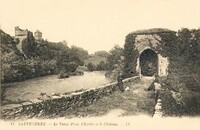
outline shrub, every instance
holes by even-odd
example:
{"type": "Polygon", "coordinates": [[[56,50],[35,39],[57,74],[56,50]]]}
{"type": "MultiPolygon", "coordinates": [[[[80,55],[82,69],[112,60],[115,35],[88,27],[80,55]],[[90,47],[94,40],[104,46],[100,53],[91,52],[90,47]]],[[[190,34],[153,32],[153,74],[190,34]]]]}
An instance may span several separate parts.
{"type": "Polygon", "coordinates": [[[103,70],[107,70],[108,66],[109,65],[104,62],[105,61],[100,61],[99,65],[98,63],[96,69],[96,70],[100,71],[103,70]]]}
{"type": "Polygon", "coordinates": [[[89,70],[90,71],[94,71],[96,69],[95,65],[90,62],[87,64],[88,71],[89,70]]]}
{"type": "Polygon", "coordinates": [[[126,36],[124,47],[124,53],[123,51],[124,56],[125,60],[124,58],[124,63],[123,74],[125,78],[130,77],[136,75],[137,75],[136,71],[135,67],[136,69],[137,63],[137,58],[139,54],[139,53],[135,48],[135,38],[136,36],[132,34],[130,34],[126,36]]]}
{"type": "Polygon", "coordinates": [[[73,62],[68,62],[70,63],[65,63],[63,64],[64,70],[64,72],[73,72],[77,69],[78,65],[77,63],[73,62]]]}

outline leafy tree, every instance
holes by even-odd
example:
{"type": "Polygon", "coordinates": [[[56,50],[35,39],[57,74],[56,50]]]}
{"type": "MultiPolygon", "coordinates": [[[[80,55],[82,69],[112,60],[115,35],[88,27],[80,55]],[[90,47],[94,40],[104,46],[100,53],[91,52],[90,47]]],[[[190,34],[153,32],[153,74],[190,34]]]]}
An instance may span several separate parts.
{"type": "Polygon", "coordinates": [[[82,62],[89,57],[88,51],[84,50],[83,48],[79,47],[73,45],[72,47],[71,45],[71,53],[76,56],[81,60],[79,61],[83,61],[82,62]]]}
{"type": "Polygon", "coordinates": [[[179,46],[180,52],[180,56],[183,55],[188,59],[189,57],[189,50],[192,43],[191,39],[192,37],[192,35],[189,29],[185,28],[182,29],[178,31],[178,34],[177,32],[180,48],[179,46]]]}
{"type": "Polygon", "coordinates": [[[110,54],[107,58],[108,66],[109,70],[113,70],[115,67],[114,66],[118,64],[120,60],[123,55],[123,47],[122,49],[119,45],[115,45],[109,52],[110,54]]]}
{"type": "Polygon", "coordinates": [[[35,44],[35,39],[33,35],[33,33],[28,31],[27,38],[22,40],[22,44],[21,42],[22,46],[23,47],[21,47],[23,52],[26,56],[30,58],[30,57],[35,56],[36,56],[35,52],[36,42],[35,44]]]}
{"type": "Polygon", "coordinates": [[[99,61],[101,62],[97,65],[96,70],[100,71],[103,70],[107,70],[108,66],[104,61],[99,61]]]}
{"type": "Polygon", "coordinates": [[[123,50],[124,52],[123,47],[122,49],[119,45],[115,45],[109,52],[110,55],[107,58],[107,66],[109,71],[105,74],[114,80],[116,80],[118,75],[119,75],[119,73],[123,71],[124,61],[123,50]]]}
{"type": "Polygon", "coordinates": [[[140,52],[136,51],[135,46],[135,36],[131,34],[130,34],[126,36],[124,47],[124,64],[123,73],[124,77],[130,77],[134,75],[138,75],[137,74],[135,70],[137,63],[137,58],[139,54],[139,53],[140,52]]]}
{"type": "Polygon", "coordinates": [[[64,72],[73,72],[77,69],[78,65],[76,62],[68,62],[70,63],[65,63],[64,66],[64,72]]]}
{"type": "Polygon", "coordinates": [[[90,71],[94,71],[96,69],[95,65],[90,62],[87,64],[88,71],[89,70],[90,71]]]}
{"type": "Polygon", "coordinates": [[[96,51],[95,53],[94,51],[94,56],[102,57],[107,58],[109,55],[110,54],[106,51],[96,51]]]}

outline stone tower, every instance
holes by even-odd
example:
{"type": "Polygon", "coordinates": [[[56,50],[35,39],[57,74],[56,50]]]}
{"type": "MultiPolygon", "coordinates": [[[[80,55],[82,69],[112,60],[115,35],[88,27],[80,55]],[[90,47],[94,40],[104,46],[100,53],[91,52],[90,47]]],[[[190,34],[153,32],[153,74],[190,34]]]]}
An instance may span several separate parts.
{"type": "Polygon", "coordinates": [[[134,58],[135,66],[131,69],[135,69],[132,71],[142,76],[158,76],[160,77],[167,76],[168,72],[169,59],[168,56],[163,53],[165,51],[163,45],[169,44],[164,41],[163,41],[161,36],[166,34],[171,33],[175,35],[176,32],[167,29],[157,28],[156,29],[142,30],[136,31],[129,34],[127,36],[129,35],[129,40],[126,39],[126,41],[133,41],[134,43],[134,47],[132,51],[137,51],[137,54],[134,58]]]}
{"type": "Polygon", "coordinates": [[[39,31],[39,30],[35,30],[37,31],[34,33],[35,40],[38,41],[42,41],[42,32],[39,31]]]}

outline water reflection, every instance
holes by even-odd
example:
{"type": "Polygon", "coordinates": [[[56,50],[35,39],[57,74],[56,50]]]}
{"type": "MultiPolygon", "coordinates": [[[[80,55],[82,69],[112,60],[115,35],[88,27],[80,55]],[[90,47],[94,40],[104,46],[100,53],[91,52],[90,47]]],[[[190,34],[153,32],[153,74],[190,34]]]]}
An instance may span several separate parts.
{"type": "Polygon", "coordinates": [[[95,71],[97,72],[84,72],[84,75],[82,76],[73,76],[69,78],[65,79],[58,79],[58,77],[57,75],[53,75],[39,78],[33,79],[28,80],[23,82],[13,83],[9,84],[10,87],[6,88],[6,93],[5,91],[6,98],[4,99],[15,100],[31,100],[39,97],[40,95],[41,97],[41,93],[46,93],[46,95],[52,95],[52,93],[64,93],[81,89],[94,88],[96,88],[111,82],[111,80],[105,77],[105,72],[101,72],[95,71]]]}

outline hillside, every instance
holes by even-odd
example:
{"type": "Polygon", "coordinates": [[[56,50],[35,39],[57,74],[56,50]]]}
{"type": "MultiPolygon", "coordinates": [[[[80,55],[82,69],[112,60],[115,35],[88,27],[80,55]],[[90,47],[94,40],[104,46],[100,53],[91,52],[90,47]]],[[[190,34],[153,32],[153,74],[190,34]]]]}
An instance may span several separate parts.
{"type": "Polygon", "coordinates": [[[7,34],[2,30],[0,30],[1,42],[0,46],[1,52],[1,83],[5,83],[22,81],[27,79],[48,75],[53,74],[57,74],[61,72],[66,73],[64,72],[74,71],[79,65],[83,65],[83,61],[88,57],[88,52],[82,48],[74,46],[71,47],[71,48],[67,46],[67,44],[60,42],[50,42],[46,40],[43,40],[39,43],[36,42],[33,36],[32,32],[29,32],[27,38],[26,38],[21,41],[17,39],[12,38],[9,34],[7,34]],[[21,49],[18,48],[19,44],[21,49]]]}

